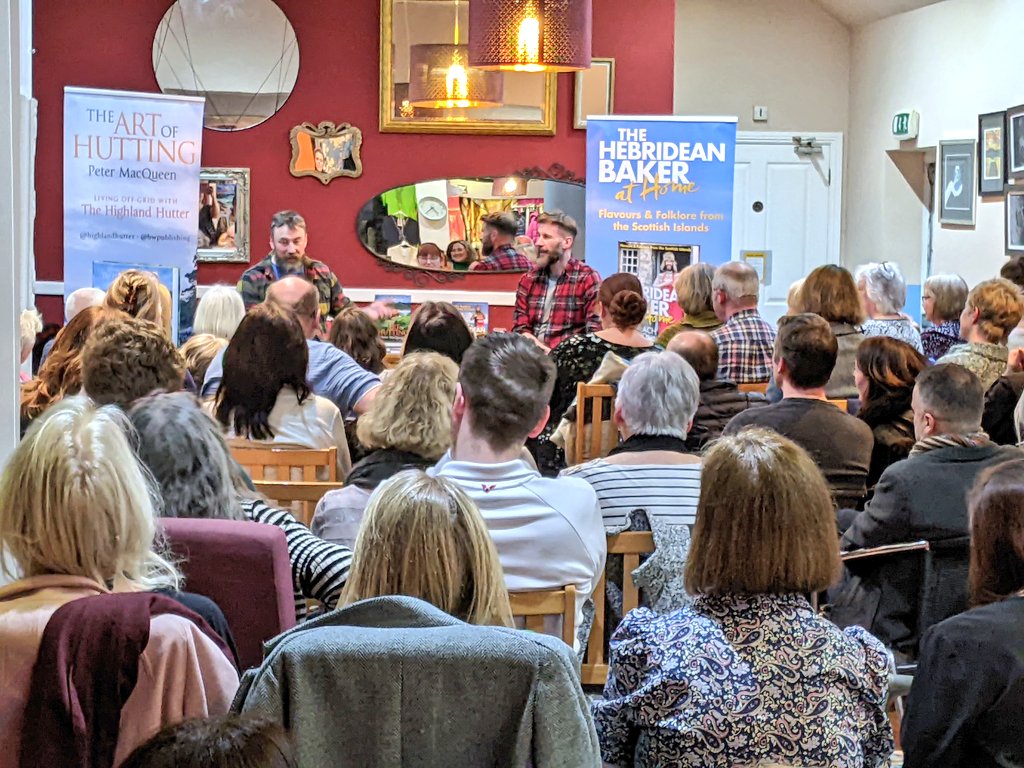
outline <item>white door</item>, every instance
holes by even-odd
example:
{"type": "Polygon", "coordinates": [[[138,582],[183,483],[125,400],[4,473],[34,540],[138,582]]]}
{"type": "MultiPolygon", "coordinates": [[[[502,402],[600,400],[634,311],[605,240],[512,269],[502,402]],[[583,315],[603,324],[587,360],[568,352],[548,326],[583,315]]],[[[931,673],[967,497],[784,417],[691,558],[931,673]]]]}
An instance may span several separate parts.
{"type": "MultiPolygon", "coordinates": [[[[813,147],[797,151],[790,135],[748,133],[738,136],[736,156],[732,246],[734,258],[739,259],[741,251],[770,251],[761,292],[760,310],[769,322],[774,322],[786,312],[788,289],[792,283],[820,265],[839,262],[841,183],[840,177],[842,146],[839,134],[816,135],[813,147]]],[[[803,134],[808,140],[814,134],[803,134]]]]}

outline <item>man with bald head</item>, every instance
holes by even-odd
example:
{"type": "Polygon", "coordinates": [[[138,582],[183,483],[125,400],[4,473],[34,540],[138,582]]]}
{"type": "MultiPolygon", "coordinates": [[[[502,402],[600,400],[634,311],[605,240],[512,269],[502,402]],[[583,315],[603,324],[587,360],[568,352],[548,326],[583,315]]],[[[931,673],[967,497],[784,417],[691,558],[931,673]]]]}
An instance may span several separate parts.
{"type": "Polygon", "coordinates": [[[760,315],[757,309],[759,294],[759,279],[756,271],[746,263],[727,262],[716,270],[712,283],[712,304],[717,317],[725,324],[710,333],[718,347],[720,357],[718,378],[740,383],[768,382],[771,373],[775,336],[775,331],[760,315]]]}
{"type": "MultiPolygon", "coordinates": [[[[265,301],[293,313],[303,330],[309,349],[307,380],[313,393],[329,399],[337,405],[343,414],[362,414],[370,407],[380,383],[380,377],[361,368],[352,357],[330,344],[316,339],[322,323],[317,289],[312,283],[298,276],[286,276],[269,286],[265,301]]],[[[204,380],[201,397],[216,395],[223,373],[223,349],[211,361],[204,380]]]]}
{"type": "Polygon", "coordinates": [[[740,392],[735,382],[717,378],[719,363],[719,352],[716,342],[707,332],[693,330],[680,332],[672,338],[667,347],[667,351],[680,355],[691,365],[697,374],[699,382],[699,402],[692,426],[686,437],[686,448],[691,451],[698,452],[703,450],[707,443],[719,437],[732,417],[750,408],[767,404],[764,394],[740,392]]]}

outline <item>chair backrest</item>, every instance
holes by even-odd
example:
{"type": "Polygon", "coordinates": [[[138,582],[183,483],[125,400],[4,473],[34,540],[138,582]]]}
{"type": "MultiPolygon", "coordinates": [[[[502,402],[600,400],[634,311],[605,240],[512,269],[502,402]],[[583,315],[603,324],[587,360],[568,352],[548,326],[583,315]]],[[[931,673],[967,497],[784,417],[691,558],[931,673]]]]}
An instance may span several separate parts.
{"type": "Polygon", "coordinates": [[[212,599],[221,608],[235,637],[242,668],[258,665],[262,661],[262,643],[295,625],[295,603],[290,562],[285,534],[279,527],[246,521],[174,518],[160,520],[173,554],[181,561],[179,567],[185,577],[185,589],[212,599]]]}
{"type": "Polygon", "coordinates": [[[254,480],[255,489],[278,507],[292,512],[296,518],[309,528],[317,504],[328,491],[344,487],[344,483],[338,482],[274,481],[254,480]]]}
{"type": "Polygon", "coordinates": [[[921,601],[918,622],[918,637],[933,625],[968,609],[968,575],[970,555],[970,536],[963,536],[954,538],[930,542],[927,577],[921,601]]]}
{"type": "Polygon", "coordinates": [[[547,634],[545,617],[561,617],[561,638],[568,646],[573,647],[575,636],[575,620],[576,588],[572,585],[566,585],[560,589],[509,593],[513,618],[520,617],[524,619],[526,629],[547,634]]]}
{"type": "Polygon", "coordinates": [[[388,370],[395,368],[401,360],[402,356],[400,353],[386,353],[383,359],[383,367],[388,370]]]}
{"type": "MultiPolygon", "coordinates": [[[[622,555],[623,593],[622,616],[639,606],[639,590],[633,579],[632,573],[639,567],[641,556],[656,551],[652,532],[625,532],[607,536],[608,555],[622,555]]],[[[602,576],[594,591],[594,616],[585,658],[581,668],[581,681],[586,685],[605,685],[608,673],[608,649],[605,644],[606,626],[606,574],[602,576]]]]}
{"type": "Polygon", "coordinates": [[[765,382],[757,382],[741,383],[737,385],[740,392],[755,393],[766,394],[770,382],[765,382]]]}
{"type": "Polygon", "coordinates": [[[844,412],[848,412],[849,406],[849,400],[845,399],[828,399],[829,403],[835,406],[844,412]]]}
{"type": "Polygon", "coordinates": [[[577,387],[575,438],[575,455],[571,458],[575,464],[606,456],[618,442],[618,434],[612,418],[616,393],[615,388],[607,384],[591,384],[580,382],[577,387]]]}
{"type": "Polygon", "coordinates": [[[292,480],[310,482],[326,480],[332,482],[337,482],[337,447],[318,449],[274,447],[237,440],[232,440],[229,445],[235,461],[245,470],[254,481],[271,480],[287,481],[292,480]]]}

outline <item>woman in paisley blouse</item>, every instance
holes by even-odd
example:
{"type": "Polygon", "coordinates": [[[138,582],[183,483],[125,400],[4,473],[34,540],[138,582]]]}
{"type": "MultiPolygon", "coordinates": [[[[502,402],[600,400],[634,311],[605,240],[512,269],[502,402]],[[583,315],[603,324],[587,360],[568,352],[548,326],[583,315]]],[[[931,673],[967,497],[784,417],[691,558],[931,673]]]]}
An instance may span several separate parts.
{"type": "Polygon", "coordinates": [[[720,440],[705,455],[699,504],[685,576],[687,590],[696,597],[690,607],[660,616],[643,607],[628,614],[611,639],[610,671],[603,698],[592,706],[603,759],[611,766],[692,766],[729,768],[775,762],[790,765],[848,768],[882,766],[893,751],[892,734],[885,709],[892,659],[879,641],[859,627],[842,630],[816,615],[804,595],[824,589],[838,577],[840,565],[832,504],[826,483],[806,451],[771,430],[750,429],[720,440]]]}

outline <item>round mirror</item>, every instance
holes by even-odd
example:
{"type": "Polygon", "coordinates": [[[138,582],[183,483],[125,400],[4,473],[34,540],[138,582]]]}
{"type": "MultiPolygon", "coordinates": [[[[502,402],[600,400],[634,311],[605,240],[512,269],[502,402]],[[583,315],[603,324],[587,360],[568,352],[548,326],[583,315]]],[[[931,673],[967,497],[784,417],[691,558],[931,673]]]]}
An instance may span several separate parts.
{"type": "Polygon", "coordinates": [[[537,218],[544,211],[560,210],[575,218],[581,227],[573,246],[573,255],[582,260],[585,256],[583,224],[585,213],[585,189],[580,183],[519,176],[438,179],[420,182],[387,190],[374,197],[362,207],[357,220],[357,230],[363,245],[378,258],[413,269],[461,272],[522,272],[531,269],[536,259],[537,218]]]}
{"type": "Polygon", "coordinates": [[[281,9],[271,0],[176,0],[164,15],[157,29],[153,45],[153,68],[162,93],[206,97],[204,127],[217,130],[240,130],[260,124],[276,113],[290,96],[298,74],[299,52],[294,29],[281,9]]]}

